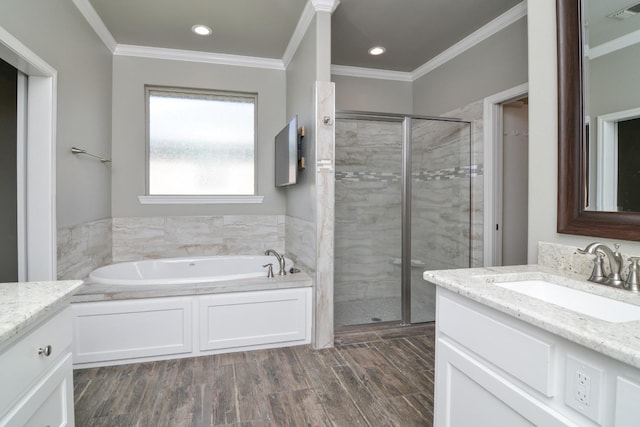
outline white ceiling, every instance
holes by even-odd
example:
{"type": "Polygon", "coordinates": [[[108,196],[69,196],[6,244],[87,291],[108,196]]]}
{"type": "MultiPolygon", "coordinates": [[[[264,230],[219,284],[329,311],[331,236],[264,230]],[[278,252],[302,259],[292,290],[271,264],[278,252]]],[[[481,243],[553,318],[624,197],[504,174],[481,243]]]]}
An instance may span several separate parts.
{"type": "MultiPolygon", "coordinates": [[[[288,44],[308,0],[88,0],[118,44],[164,48],[275,59],[282,59],[288,44]],[[213,35],[208,37],[197,36],[190,32],[193,24],[204,24],[213,28],[213,35]]],[[[332,64],[400,71],[412,71],[487,23],[518,4],[523,0],[342,0],[332,17],[332,64]],[[374,43],[387,47],[387,53],[378,57],[370,57],[366,52],[374,43]]]]}
{"type": "Polygon", "coordinates": [[[634,16],[623,20],[609,18],[608,15],[638,3],[640,0],[608,0],[604,1],[598,0],[589,0],[585,2],[586,12],[584,13],[587,26],[588,43],[591,48],[613,40],[635,31],[640,30],[640,13],[634,16]]]}

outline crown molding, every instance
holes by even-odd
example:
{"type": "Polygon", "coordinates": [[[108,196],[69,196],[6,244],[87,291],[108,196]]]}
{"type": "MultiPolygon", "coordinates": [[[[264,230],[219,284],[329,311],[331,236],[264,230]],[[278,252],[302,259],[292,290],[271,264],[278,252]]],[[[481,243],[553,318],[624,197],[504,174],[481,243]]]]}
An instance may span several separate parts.
{"type": "Polygon", "coordinates": [[[592,60],[597,58],[633,45],[640,43],[640,29],[620,37],[588,49],[587,56],[592,60]]]}
{"type": "Polygon", "coordinates": [[[116,49],[117,45],[116,41],[89,1],[90,0],[73,0],[74,4],[90,25],[98,36],[111,52],[114,53],[116,49]]]}
{"type": "Polygon", "coordinates": [[[414,70],[411,74],[414,81],[425,75],[449,61],[493,35],[510,25],[521,19],[527,15],[527,0],[525,0],[496,18],[438,55],[426,63],[414,70]]]}
{"type": "Polygon", "coordinates": [[[313,7],[316,12],[321,12],[319,11],[333,13],[340,3],[340,0],[309,0],[313,7]]]}
{"type": "Polygon", "coordinates": [[[366,68],[336,65],[331,65],[331,74],[336,75],[352,77],[377,79],[386,80],[391,80],[407,82],[411,82],[413,81],[411,73],[407,72],[366,68]]]}
{"type": "Polygon", "coordinates": [[[185,50],[118,44],[113,55],[158,59],[195,62],[224,65],[259,68],[278,70],[286,70],[282,60],[266,58],[244,56],[185,50]]]}
{"type": "Polygon", "coordinates": [[[525,0],[496,18],[487,24],[416,69],[409,73],[389,70],[372,69],[366,68],[332,65],[332,74],[345,76],[411,82],[415,81],[449,61],[493,35],[526,16],[527,14],[527,0],[525,0]]]}

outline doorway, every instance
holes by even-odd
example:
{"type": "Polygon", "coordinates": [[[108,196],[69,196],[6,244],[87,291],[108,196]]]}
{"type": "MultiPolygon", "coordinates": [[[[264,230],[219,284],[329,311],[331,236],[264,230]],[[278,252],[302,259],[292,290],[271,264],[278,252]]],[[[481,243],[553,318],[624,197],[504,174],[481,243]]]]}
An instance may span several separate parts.
{"type": "Polygon", "coordinates": [[[528,232],[528,99],[525,98],[503,104],[502,109],[502,195],[501,228],[501,252],[500,266],[527,264],[528,240],[527,236],[528,232]]]}
{"type": "Polygon", "coordinates": [[[18,253],[18,162],[17,158],[18,152],[18,70],[4,61],[0,59],[0,196],[4,202],[0,206],[0,282],[15,282],[19,280],[18,253]]]}
{"type": "Polygon", "coordinates": [[[522,84],[484,99],[483,115],[484,169],[484,228],[483,263],[485,267],[493,266],[527,264],[528,258],[528,84],[522,84]]]}
{"type": "Polygon", "coordinates": [[[24,201],[17,204],[17,216],[24,220],[24,226],[18,228],[18,234],[23,233],[25,245],[18,249],[19,254],[18,259],[24,259],[24,264],[19,268],[18,281],[36,281],[55,280],[57,276],[56,220],[55,211],[55,156],[56,80],[57,72],[37,55],[7,31],[0,27],[0,59],[16,68],[24,77],[18,79],[19,93],[25,92],[24,105],[18,107],[19,111],[24,111],[24,122],[18,128],[18,139],[22,130],[24,141],[24,152],[18,151],[18,156],[22,156],[25,165],[24,188],[18,191],[24,193],[24,201]],[[24,91],[19,90],[22,84],[24,91]]]}

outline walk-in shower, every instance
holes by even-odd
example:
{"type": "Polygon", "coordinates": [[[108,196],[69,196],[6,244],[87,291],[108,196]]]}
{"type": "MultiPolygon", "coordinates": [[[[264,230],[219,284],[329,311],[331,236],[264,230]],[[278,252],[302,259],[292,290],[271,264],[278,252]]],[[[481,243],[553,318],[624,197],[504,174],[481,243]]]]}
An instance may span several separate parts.
{"type": "Polygon", "coordinates": [[[431,321],[435,319],[435,288],[422,280],[423,270],[469,267],[471,254],[471,123],[455,119],[363,113],[339,113],[336,118],[335,243],[334,311],[336,328],[376,322],[400,321],[405,324],[431,321]]]}

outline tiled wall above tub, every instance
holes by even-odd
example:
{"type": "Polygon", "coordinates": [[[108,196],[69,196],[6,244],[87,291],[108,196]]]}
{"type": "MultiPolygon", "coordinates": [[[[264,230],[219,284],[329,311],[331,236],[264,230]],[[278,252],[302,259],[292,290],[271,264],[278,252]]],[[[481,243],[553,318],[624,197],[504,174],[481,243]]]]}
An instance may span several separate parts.
{"type": "Polygon", "coordinates": [[[112,263],[112,220],[109,218],[67,227],[62,227],[57,230],[57,275],[59,280],[84,279],[93,269],[112,263]]]}
{"type": "Polygon", "coordinates": [[[223,216],[182,216],[160,217],[125,217],[113,218],[113,261],[118,262],[152,258],[161,258],[191,256],[224,255],[254,255],[263,254],[266,249],[272,248],[280,252],[284,250],[285,242],[285,215],[225,215],[223,216]]]}

